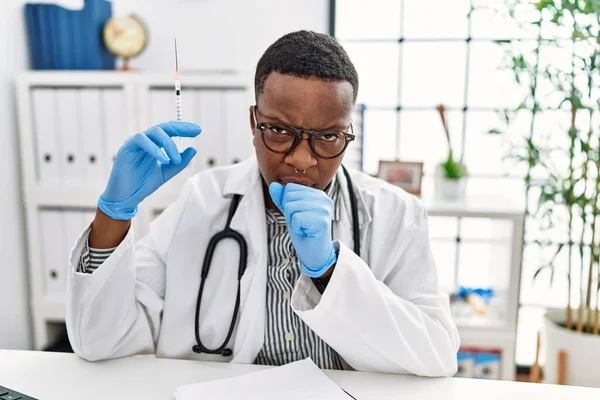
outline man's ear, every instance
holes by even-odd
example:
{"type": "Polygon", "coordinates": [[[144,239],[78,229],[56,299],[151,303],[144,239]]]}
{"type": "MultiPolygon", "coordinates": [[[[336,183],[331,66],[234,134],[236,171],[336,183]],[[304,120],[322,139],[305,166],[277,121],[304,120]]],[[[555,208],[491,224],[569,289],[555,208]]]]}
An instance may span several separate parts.
{"type": "Polygon", "coordinates": [[[252,106],[249,106],[249,117],[250,127],[253,137],[255,134],[256,121],[254,119],[254,106],[250,105],[252,106]]]}

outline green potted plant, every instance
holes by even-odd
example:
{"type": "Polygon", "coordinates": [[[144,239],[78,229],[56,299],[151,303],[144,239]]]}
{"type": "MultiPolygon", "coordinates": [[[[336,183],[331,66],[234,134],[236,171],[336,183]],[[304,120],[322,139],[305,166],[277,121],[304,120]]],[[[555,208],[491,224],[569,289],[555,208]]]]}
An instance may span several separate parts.
{"type": "Polygon", "coordinates": [[[439,114],[448,144],[448,153],[444,160],[437,165],[434,174],[434,190],[436,199],[451,201],[455,201],[464,199],[466,191],[466,181],[467,171],[466,167],[462,161],[462,156],[456,161],[452,146],[451,139],[445,115],[445,106],[441,104],[435,107],[439,114]]]}
{"type": "MultiPolygon", "coordinates": [[[[570,33],[570,40],[566,45],[564,39],[548,38],[538,41],[535,49],[529,50],[509,41],[498,42],[506,49],[506,65],[517,83],[527,88],[527,93],[518,107],[511,110],[500,110],[501,120],[506,127],[512,126],[517,114],[527,112],[532,114],[532,124],[520,142],[512,144],[508,157],[526,166],[525,182],[526,186],[527,224],[537,225],[541,230],[528,246],[539,246],[543,255],[533,279],[547,278],[552,285],[555,275],[565,276],[568,288],[564,309],[547,312],[544,317],[544,326],[541,344],[545,353],[544,377],[547,383],[557,383],[562,355],[566,353],[566,383],[571,385],[600,387],[600,374],[588,361],[600,359],[599,275],[600,241],[599,223],[600,163],[600,127],[597,122],[600,114],[600,95],[597,90],[600,76],[600,4],[597,0],[563,1],[540,0],[533,3],[506,2],[505,14],[514,19],[517,7],[535,7],[539,16],[538,20],[522,24],[531,28],[570,33]],[[543,132],[534,128],[540,116],[548,112],[546,106],[565,118],[564,124],[552,124],[563,133],[543,132]],[[548,51],[565,50],[565,45],[572,49],[569,68],[561,67],[564,63],[540,64],[540,53],[548,51]],[[555,237],[558,232],[564,240],[548,241],[547,237],[555,237]],[[546,103],[544,107],[540,104],[540,97],[546,103]],[[541,82],[546,90],[540,91],[541,82]]],[[[493,128],[489,134],[503,134],[504,128],[493,128]]]]}

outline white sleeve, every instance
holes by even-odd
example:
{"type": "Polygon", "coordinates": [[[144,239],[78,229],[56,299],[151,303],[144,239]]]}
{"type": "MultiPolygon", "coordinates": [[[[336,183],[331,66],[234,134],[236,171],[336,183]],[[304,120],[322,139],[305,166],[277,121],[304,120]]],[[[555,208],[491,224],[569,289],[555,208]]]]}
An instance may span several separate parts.
{"type": "Polygon", "coordinates": [[[75,353],[81,357],[90,361],[113,358],[142,353],[154,353],[160,327],[165,291],[166,255],[176,228],[187,203],[190,188],[187,184],[179,199],[162,213],[151,225],[147,236],[134,244],[134,232],[130,229],[125,238],[108,258],[91,274],[78,272],[78,266],[89,232],[82,234],[71,254],[67,287],[67,307],[66,322],[69,339],[75,353]]]}
{"type": "Polygon", "coordinates": [[[457,364],[456,354],[460,343],[459,335],[450,315],[448,297],[438,291],[437,274],[430,248],[426,213],[419,204],[414,221],[401,230],[387,232],[389,242],[377,247],[381,251],[389,251],[388,266],[384,266],[389,272],[385,279],[377,280],[370,267],[343,243],[335,242],[339,249],[338,261],[325,292],[321,295],[308,277],[303,276],[298,280],[292,298],[292,307],[302,320],[338,353],[354,370],[395,373],[408,373],[424,376],[451,376],[456,372],[457,364]]]}

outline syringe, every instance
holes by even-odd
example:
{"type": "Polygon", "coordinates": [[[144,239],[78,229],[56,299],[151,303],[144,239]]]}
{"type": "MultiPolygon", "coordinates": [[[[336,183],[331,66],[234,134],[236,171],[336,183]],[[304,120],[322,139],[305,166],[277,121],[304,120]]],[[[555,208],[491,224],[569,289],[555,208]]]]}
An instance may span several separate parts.
{"type": "MultiPolygon", "coordinates": [[[[175,85],[176,103],[177,121],[182,121],[182,107],[181,92],[180,75],[178,63],[177,41],[175,38],[175,59],[176,63],[175,76],[175,85]]],[[[178,136],[177,142],[179,152],[183,152],[182,142],[182,138],[178,136]]]]}

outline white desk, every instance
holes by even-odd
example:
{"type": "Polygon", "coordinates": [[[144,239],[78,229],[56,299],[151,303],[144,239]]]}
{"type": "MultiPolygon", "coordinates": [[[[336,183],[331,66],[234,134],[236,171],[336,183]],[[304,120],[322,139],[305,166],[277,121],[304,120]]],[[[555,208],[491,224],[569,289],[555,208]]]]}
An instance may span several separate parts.
{"type": "MultiPolygon", "coordinates": [[[[261,366],[160,359],[148,356],[138,356],[115,360],[93,363],[86,362],[70,354],[0,350],[0,385],[5,386],[42,400],[93,400],[120,399],[171,400],[175,386],[235,376],[265,368],[261,366]]],[[[341,371],[327,371],[328,375],[343,388],[358,399],[403,399],[408,400],[455,399],[459,400],[520,399],[553,399],[578,398],[587,400],[600,399],[600,389],[596,389],[534,384],[450,378],[429,379],[416,377],[341,371]]]]}

